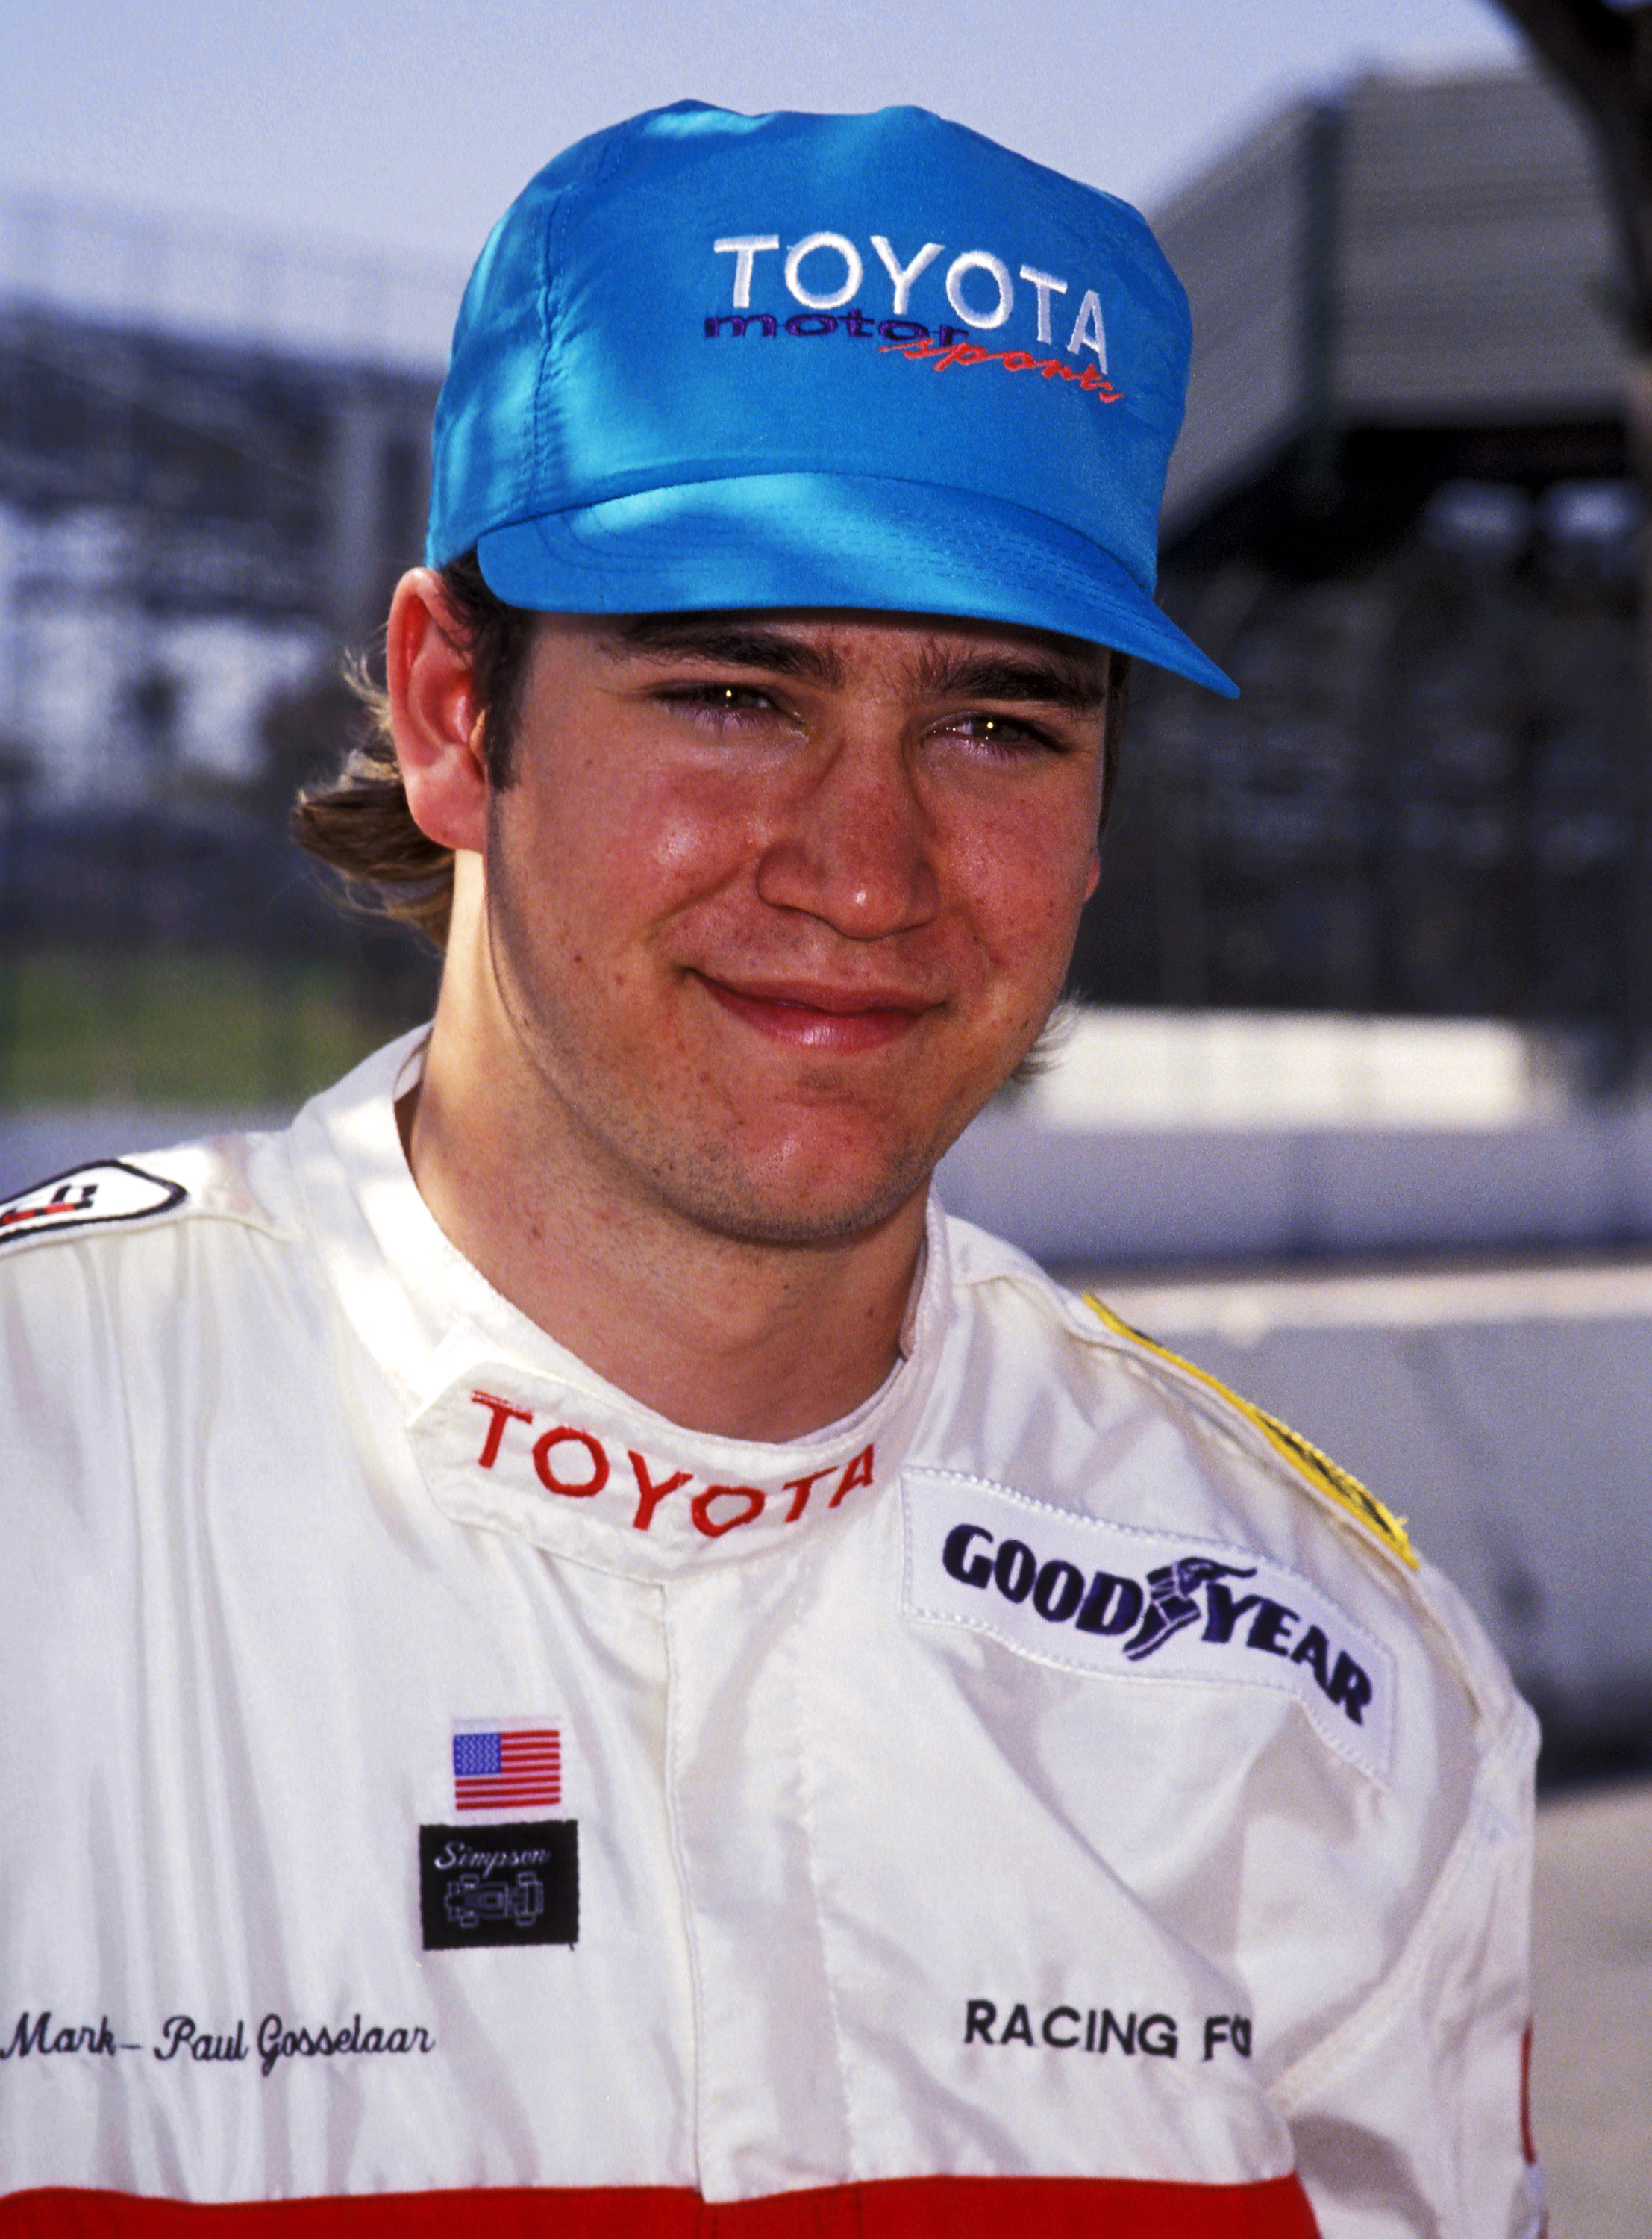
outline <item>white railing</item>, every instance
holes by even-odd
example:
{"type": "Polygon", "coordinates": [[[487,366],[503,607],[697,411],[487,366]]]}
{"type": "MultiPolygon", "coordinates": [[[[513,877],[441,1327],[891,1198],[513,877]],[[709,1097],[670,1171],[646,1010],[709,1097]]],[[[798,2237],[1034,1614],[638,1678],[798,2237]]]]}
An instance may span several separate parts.
{"type": "Polygon", "coordinates": [[[441,368],[465,275],[455,268],[209,223],[187,222],[108,204],[0,188],[0,303],[33,304],[114,322],[410,368],[441,368]]]}

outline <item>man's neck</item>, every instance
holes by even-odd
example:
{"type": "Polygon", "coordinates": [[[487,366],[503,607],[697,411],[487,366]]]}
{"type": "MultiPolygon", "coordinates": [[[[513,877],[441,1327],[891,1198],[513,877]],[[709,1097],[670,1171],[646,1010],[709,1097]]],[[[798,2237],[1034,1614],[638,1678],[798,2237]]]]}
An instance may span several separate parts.
{"type": "Polygon", "coordinates": [[[493,1286],[561,1345],[634,1399],[686,1427],[742,1438],[778,1442],[804,1435],[851,1413],[881,1386],[899,1356],[901,1330],[924,1250],[924,1200],[920,1195],[869,1232],[831,1244],[767,1245],[712,1232],[634,1190],[615,1188],[565,1113],[541,1102],[488,1092],[444,1042],[439,1017],[421,1081],[397,1106],[401,1136],[415,1184],[440,1227],[493,1286]]]}

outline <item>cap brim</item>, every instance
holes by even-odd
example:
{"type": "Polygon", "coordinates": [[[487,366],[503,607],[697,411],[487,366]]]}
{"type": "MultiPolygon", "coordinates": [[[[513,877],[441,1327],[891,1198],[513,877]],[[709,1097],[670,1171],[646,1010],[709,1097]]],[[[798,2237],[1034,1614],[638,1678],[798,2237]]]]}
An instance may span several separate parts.
{"type": "Polygon", "coordinates": [[[939,487],[869,476],[789,473],[679,483],[491,529],[478,541],[478,561],[489,588],[508,603],[541,612],[580,614],[821,607],[945,615],[1042,629],[1118,648],[1231,698],[1237,688],[1167,618],[1117,561],[1072,529],[1003,501],[939,487]]]}

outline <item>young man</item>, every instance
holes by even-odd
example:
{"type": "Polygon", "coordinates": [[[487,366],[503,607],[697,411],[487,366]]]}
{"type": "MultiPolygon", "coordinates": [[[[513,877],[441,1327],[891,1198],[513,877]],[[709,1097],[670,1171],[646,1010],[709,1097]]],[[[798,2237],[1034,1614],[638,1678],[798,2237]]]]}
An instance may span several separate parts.
{"type": "Polygon", "coordinates": [[[937,1158],[1028,1052],[1057,997],[1095,861],[1125,654],[1224,682],[1151,603],[1156,511],[1186,369],[1181,293],[1134,213],[924,114],[746,119],[687,104],[599,135],[542,172],[495,231],[467,295],[437,423],[429,562],[400,587],[388,634],[391,763],[370,752],[306,812],[311,837],[446,940],[436,1020],[306,1109],[290,1132],[93,1167],[5,1211],[10,1561],[0,1633],[10,1749],[0,1933],[0,2230],[275,2233],[883,2234],[1515,2234],[1536,2227],[1519,2119],[1532,1724],[1471,1618],[1376,1501],[1296,1438],[928,1199],[937,1158]]]}

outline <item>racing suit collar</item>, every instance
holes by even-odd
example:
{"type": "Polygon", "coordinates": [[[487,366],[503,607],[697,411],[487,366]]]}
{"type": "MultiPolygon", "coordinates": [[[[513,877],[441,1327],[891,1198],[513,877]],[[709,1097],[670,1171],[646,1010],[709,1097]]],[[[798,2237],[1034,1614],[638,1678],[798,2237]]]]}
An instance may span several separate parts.
{"type": "Polygon", "coordinates": [[[304,1192],[323,1220],[329,1272],[351,1327],[397,1388],[419,1472],[434,1503],[456,1522],[523,1537],[555,1553],[623,1575],[657,1579],[799,1547],[845,1527],[892,1489],[925,1405],[940,1345],[939,1319],[949,1281],[946,1226],[932,1197],[927,1210],[924,1251],[901,1331],[902,1356],[880,1389],[850,1415],[801,1438],[776,1444],[687,1431],[606,1381],[498,1293],[443,1234],[413,1183],[395,1125],[395,1101],[417,1077],[426,1036],[422,1030],[382,1050],[302,1113],[295,1131],[304,1192]]]}

